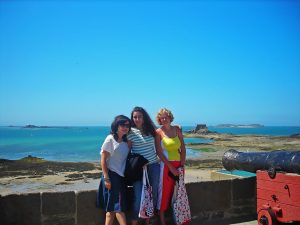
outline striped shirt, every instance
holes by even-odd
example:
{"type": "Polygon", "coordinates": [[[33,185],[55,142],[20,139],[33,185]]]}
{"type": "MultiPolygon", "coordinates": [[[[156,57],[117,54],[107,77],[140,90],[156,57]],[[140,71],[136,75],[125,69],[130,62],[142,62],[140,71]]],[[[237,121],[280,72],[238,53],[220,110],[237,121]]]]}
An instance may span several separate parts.
{"type": "Polygon", "coordinates": [[[150,135],[146,136],[143,136],[140,130],[136,128],[131,128],[131,130],[127,137],[129,141],[133,142],[132,143],[132,147],[131,152],[139,154],[145,157],[149,162],[149,164],[156,162],[158,160],[156,152],[155,143],[154,137],[150,135]]]}

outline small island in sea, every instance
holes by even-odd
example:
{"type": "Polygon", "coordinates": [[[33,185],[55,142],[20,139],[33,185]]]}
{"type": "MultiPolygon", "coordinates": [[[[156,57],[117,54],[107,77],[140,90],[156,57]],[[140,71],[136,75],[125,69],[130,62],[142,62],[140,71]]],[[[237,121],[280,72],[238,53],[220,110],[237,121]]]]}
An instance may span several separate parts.
{"type": "Polygon", "coordinates": [[[242,124],[220,124],[213,127],[222,128],[257,128],[264,127],[264,125],[258,124],[244,124],[246,125],[242,124]]]}
{"type": "Polygon", "coordinates": [[[23,126],[23,128],[50,128],[52,127],[46,126],[39,126],[28,124],[30,125],[23,126]]]}
{"type": "MultiPolygon", "coordinates": [[[[29,124],[29,125],[24,126],[21,128],[31,128],[29,129],[36,128],[65,128],[63,129],[68,128],[70,127],[62,126],[38,126],[29,124]]],[[[9,127],[13,127],[15,126],[11,126],[9,127]]]]}

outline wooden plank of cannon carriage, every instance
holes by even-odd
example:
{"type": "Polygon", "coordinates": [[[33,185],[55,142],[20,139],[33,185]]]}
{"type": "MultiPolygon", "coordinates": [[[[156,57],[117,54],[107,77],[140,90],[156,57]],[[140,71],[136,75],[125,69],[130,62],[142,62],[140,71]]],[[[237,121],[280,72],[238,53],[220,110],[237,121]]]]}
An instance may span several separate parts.
{"type": "Polygon", "coordinates": [[[291,202],[292,205],[298,204],[300,207],[300,176],[298,175],[296,176],[288,174],[276,174],[276,178],[272,179],[267,175],[266,176],[267,172],[262,172],[264,173],[257,173],[257,196],[258,196],[263,199],[270,199],[272,195],[274,194],[282,200],[286,203],[291,202]],[[270,193],[266,197],[261,193],[265,193],[263,192],[270,193]],[[269,195],[271,192],[272,193],[271,195],[269,195]]]}
{"type": "Polygon", "coordinates": [[[300,175],[295,173],[289,173],[281,172],[277,172],[275,178],[273,179],[270,178],[267,171],[259,170],[256,172],[257,178],[257,180],[268,180],[280,182],[284,182],[292,184],[300,184],[300,175]]]}

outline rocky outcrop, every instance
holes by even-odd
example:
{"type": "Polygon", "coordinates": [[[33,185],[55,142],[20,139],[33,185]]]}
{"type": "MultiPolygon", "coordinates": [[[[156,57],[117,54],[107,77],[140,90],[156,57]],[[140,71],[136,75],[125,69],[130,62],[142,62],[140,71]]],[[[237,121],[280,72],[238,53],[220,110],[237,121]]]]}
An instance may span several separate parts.
{"type": "Polygon", "coordinates": [[[243,124],[220,124],[214,127],[221,128],[259,128],[264,127],[264,125],[258,124],[245,124],[247,125],[243,124]]]}
{"type": "Polygon", "coordinates": [[[209,131],[207,126],[205,125],[207,124],[197,124],[195,128],[195,129],[188,131],[187,133],[203,134],[210,133],[210,131],[209,131]]]}

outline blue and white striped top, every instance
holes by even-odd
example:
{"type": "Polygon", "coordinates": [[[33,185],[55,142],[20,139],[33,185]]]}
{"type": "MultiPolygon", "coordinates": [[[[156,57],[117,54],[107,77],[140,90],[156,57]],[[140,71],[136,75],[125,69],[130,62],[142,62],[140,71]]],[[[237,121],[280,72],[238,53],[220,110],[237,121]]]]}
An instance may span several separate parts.
{"type": "Polygon", "coordinates": [[[143,136],[140,130],[136,128],[131,128],[131,130],[127,137],[129,141],[133,142],[132,143],[132,147],[131,152],[139,154],[145,157],[149,162],[149,164],[154,163],[158,161],[157,154],[156,155],[155,141],[154,137],[150,135],[146,136],[143,136]]]}

